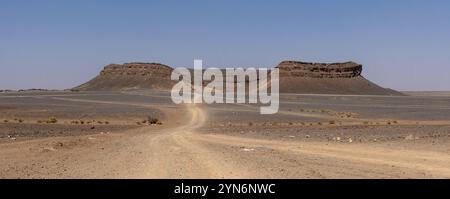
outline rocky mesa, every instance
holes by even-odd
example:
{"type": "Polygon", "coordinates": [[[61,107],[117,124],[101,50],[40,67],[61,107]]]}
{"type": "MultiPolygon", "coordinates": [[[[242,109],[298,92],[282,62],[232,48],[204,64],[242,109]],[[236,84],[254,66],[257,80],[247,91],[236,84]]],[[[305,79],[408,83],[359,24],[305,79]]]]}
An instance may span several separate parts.
{"type": "Polygon", "coordinates": [[[362,75],[363,65],[354,62],[332,63],[315,63],[296,61],[283,61],[275,68],[278,68],[280,73],[280,92],[285,93],[318,94],[335,94],[358,95],[403,95],[402,93],[386,88],[381,87],[363,77],[362,75]]]}
{"type": "MultiPolygon", "coordinates": [[[[389,89],[381,87],[364,78],[362,75],[363,65],[354,62],[334,63],[313,63],[297,61],[283,61],[275,67],[278,68],[280,73],[280,92],[285,93],[314,94],[343,94],[366,95],[403,95],[402,93],[389,89]]],[[[170,66],[158,63],[149,63],[133,62],[122,64],[111,64],[106,66],[97,77],[73,89],[77,90],[104,91],[139,89],[151,89],[170,90],[177,81],[172,81],[170,77],[173,70],[170,66]]]]}
{"type": "Polygon", "coordinates": [[[120,90],[139,89],[170,89],[176,82],[171,81],[170,78],[173,68],[163,64],[157,63],[151,63],[131,62],[133,63],[117,64],[110,64],[104,67],[100,74],[91,80],[79,86],[74,88],[75,90],[104,91],[120,90]]]}

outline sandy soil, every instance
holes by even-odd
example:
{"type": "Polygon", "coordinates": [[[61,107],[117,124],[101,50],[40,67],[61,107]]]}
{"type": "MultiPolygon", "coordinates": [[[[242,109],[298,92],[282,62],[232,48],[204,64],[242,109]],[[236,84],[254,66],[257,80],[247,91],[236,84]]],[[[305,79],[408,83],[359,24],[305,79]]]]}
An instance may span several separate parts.
{"type": "Polygon", "coordinates": [[[312,111],[315,107],[304,106],[304,110],[299,110],[287,103],[276,116],[253,118],[257,113],[252,106],[216,106],[194,105],[173,106],[170,101],[154,103],[136,98],[132,101],[115,98],[84,97],[63,95],[64,96],[47,96],[43,98],[61,101],[70,104],[108,105],[113,107],[128,106],[151,110],[157,109],[164,114],[163,125],[157,126],[140,126],[108,132],[92,132],[88,134],[33,138],[0,143],[0,178],[7,178],[450,178],[449,122],[443,119],[426,121],[422,118],[404,118],[400,115],[395,114],[377,118],[378,123],[367,124],[375,118],[363,118],[365,107],[359,111],[352,109],[329,111],[312,111]],[[342,119],[338,113],[344,111],[354,111],[357,115],[342,119]],[[295,117],[309,119],[313,126],[302,124],[303,119],[295,121],[295,117]],[[399,118],[395,124],[380,123],[385,120],[399,118]],[[324,121],[336,120],[337,124],[328,124],[324,121]],[[270,120],[278,123],[268,125],[270,120]],[[229,113],[224,113],[223,109],[228,109],[229,113]],[[317,121],[323,122],[318,126],[317,121]],[[388,137],[393,139],[382,139],[388,137]]]}

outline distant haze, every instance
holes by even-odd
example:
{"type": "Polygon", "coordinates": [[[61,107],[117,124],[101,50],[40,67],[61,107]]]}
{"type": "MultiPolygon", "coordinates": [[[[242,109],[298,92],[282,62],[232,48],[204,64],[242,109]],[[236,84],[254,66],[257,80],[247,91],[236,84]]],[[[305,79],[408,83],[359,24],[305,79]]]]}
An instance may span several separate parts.
{"type": "Polygon", "coordinates": [[[317,62],[335,62],[351,60],[364,65],[363,75],[381,86],[401,90],[450,90],[450,1],[396,0],[360,1],[356,0],[282,1],[120,1],[64,0],[60,1],[42,0],[38,1],[6,0],[0,2],[0,89],[38,88],[61,89],[74,87],[94,77],[106,64],[130,62],[159,62],[173,67],[192,66],[194,59],[204,59],[204,67],[273,67],[283,60],[299,60],[317,62]]]}

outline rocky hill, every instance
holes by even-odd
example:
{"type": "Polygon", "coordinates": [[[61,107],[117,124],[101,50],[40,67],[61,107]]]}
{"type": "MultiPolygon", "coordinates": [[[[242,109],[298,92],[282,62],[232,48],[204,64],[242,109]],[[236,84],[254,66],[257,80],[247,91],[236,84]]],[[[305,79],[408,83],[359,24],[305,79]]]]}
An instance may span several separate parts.
{"type": "Polygon", "coordinates": [[[383,88],[366,79],[362,75],[362,65],[354,62],[334,63],[314,63],[295,61],[282,61],[277,67],[280,72],[280,92],[285,93],[323,94],[347,94],[370,95],[404,95],[401,93],[391,89],[383,88]]]}
{"type": "Polygon", "coordinates": [[[158,63],[146,63],[132,62],[134,63],[116,64],[112,64],[108,65],[102,70],[98,76],[84,84],[81,85],[73,89],[80,90],[121,90],[150,88],[151,89],[171,89],[175,82],[170,81],[170,76],[173,69],[169,66],[158,63]]]}
{"type": "MultiPolygon", "coordinates": [[[[280,72],[280,92],[285,93],[318,94],[353,94],[376,95],[403,95],[400,93],[390,89],[383,88],[369,81],[362,76],[362,65],[353,62],[337,63],[313,63],[294,61],[283,61],[277,67],[280,72]]],[[[97,77],[73,89],[76,90],[96,90],[100,91],[115,90],[146,89],[158,89],[167,90],[171,89],[176,82],[169,79],[174,68],[158,63],[144,63],[132,62],[134,63],[116,64],[111,64],[106,66],[97,77]]]]}

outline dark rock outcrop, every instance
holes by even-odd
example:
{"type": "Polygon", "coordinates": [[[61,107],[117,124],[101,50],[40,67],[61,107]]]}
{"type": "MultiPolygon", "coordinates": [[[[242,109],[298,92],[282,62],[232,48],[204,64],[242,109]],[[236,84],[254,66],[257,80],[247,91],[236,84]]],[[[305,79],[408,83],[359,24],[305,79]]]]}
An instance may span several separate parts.
{"type": "Polygon", "coordinates": [[[360,76],[362,72],[362,65],[353,62],[337,63],[332,63],[328,64],[324,63],[312,63],[296,61],[283,61],[276,67],[280,69],[280,76],[287,77],[301,77],[324,78],[350,78],[360,76]]]}
{"type": "Polygon", "coordinates": [[[169,66],[158,63],[151,63],[131,62],[133,63],[117,64],[111,64],[106,66],[100,73],[101,76],[122,76],[126,75],[133,76],[146,76],[150,77],[169,78],[173,69],[169,66]]]}

